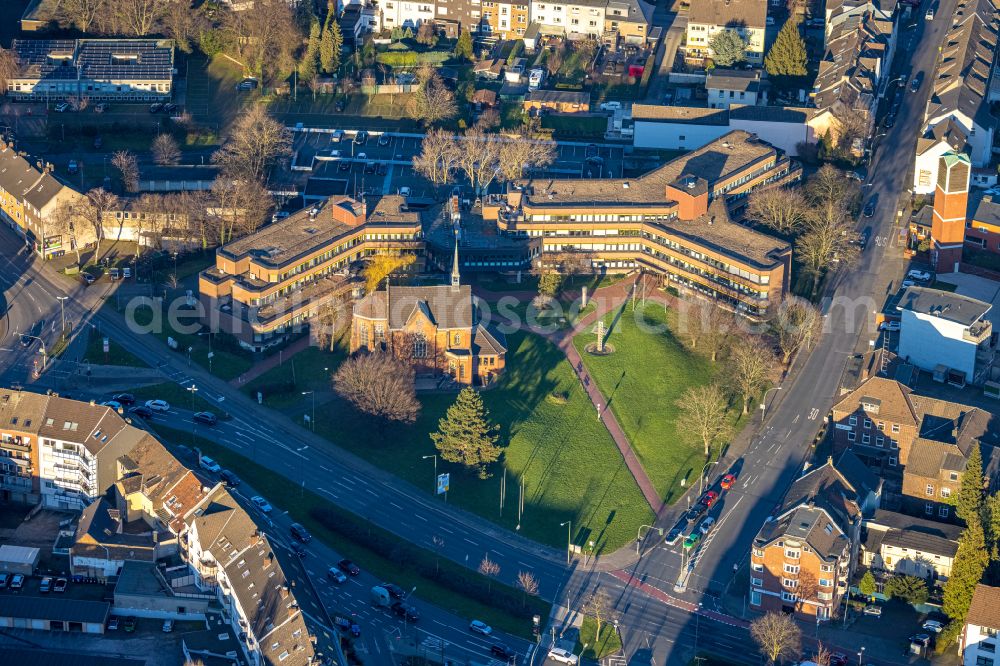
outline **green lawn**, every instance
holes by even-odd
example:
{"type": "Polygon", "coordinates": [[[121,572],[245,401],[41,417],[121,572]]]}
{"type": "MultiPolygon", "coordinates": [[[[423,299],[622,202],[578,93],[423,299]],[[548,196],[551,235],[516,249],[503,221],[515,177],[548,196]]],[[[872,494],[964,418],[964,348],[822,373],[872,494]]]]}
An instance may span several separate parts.
{"type": "Polygon", "coordinates": [[[142,360],[126,350],[114,340],[109,338],[109,352],[105,354],[103,346],[104,337],[95,330],[88,331],[87,347],[84,358],[87,362],[98,365],[111,365],[133,367],[149,367],[142,360]]]}
{"type": "MultiPolygon", "coordinates": [[[[421,574],[406,555],[409,550],[418,551],[422,559],[429,557],[427,552],[385,532],[357,515],[337,508],[332,503],[309,491],[304,492],[298,484],[232,450],[186,431],[173,429],[156,423],[154,427],[161,438],[174,444],[196,447],[233,472],[303,525],[317,538],[327,543],[342,555],[353,560],[370,573],[393,582],[407,589],[417,586],[419,596],[462,617],[480,619],[497,628],[530,639],[531,621],[518,618],[491,605],[477,601],[421,574]],[[346,531],[332,531],[313,516],[320,511],[328,511],[340,515],[344,524],[354,530],[361,529],[380,534],[383,543],[399,542],[391,554],[378,552],[356,539],[345,537],[346,531]]],[[[439,564],[442,573],[452,569],[456,577],[479,576],[458,565],[442,558],[439,564]]],[[[540,598],[533,598],[525,609],[548,617],[550,606],[540,598]]]]}
{"type": "MultiPolygon", "coordinates": [[[[575,543],[595,542],[595,552],[611,551],[633,540],[639,525],[651,522],[653,515],[604,426],[597,419],[594,410],[561,352],[546,340],[524,332],[508,336],[507,370],[496,385],[482,394],[493,420],[502,425],[501,437],[505,447],[504,466],[494,465],[492,478],[484,481],[454,465],[439,461],[438,472],[451,472],[448,501],[514,530],[517,526],[518,480],[523,474],[525,487],[524,510],[519,530],[531,539],[564,548],[566,535],[558,523],[572,519],[575,543]],[[498,506],[504,467],[507,471],[507,498],[502,517],[498,506]]],[[[317,432],[346,449],[430,492],[433,487],[433,463],[421,457],[436,453],[429,436],[455,397],[454,393],[421,395],[422,413],[413,426],[389,426],[381,431],[337,398],[317,408],[317,432]]]]}
{"type": "Polygon", "coordinates": [[[677,499],[683,491],[681,479],[696,479],[705,461],[701,443],[677,424],[680,416],[676,402],[688,387],[709,383],[718,371],[708,360],[689,351],[669,330],[672,314],[665,314],[663,305],[650,303],[644,309],[638,304],[634,313],[628,304],[606,315],[605,322],[610,332],[607,340],[616,349],[613,354],[601,357],[585,353],[585,345],[597,339],[592,329],[579,334],[573,339],[590,375],[599,385],[652,482],[668,504],[677,499]],[[642,330],[637,322],[645,322],[652,331],[642,330]]]}
{"type": "Polygon", "coordinates": [[[596,620],[589,616],[584,618],[580,630],[580,634],[576,648],[575,653],[588,660],[597,660],[620,653],[622,648],[622,641],[614,625],[610,622],[605,621],[601,628],[600,637],[595,639],[597,632],[596,620]],[[586,649],[582,649],[586,645],[586,649]]]}
{"type": "Polygon", "coordinates": [[[576,114],[567,114],[565,115],[546,115],[542,117],[542,128],[553,130],[555,138],[570,137],[603,137],[607,129],[608,121],[607,116],[587,116],[576,114]]]}
{"type": "MultiPolygon", "coordinates": [[[[211,371],[216,376],[226,380],[232,379],[247,371],[253,363],[250,352],[237,352],[220,348],[222,342],[212,345],[209,340],[209,336],[196,333],[178,333],[169,323],[168,318],[165,314],[161,317],[162,325],[159,330],[153,330],[151,333],[165,342],[171,337],[178,342],[178,349],[173,353],[187,355],[187,349],[191,347],[190,360],[211,371]],[[210,348],[214,356],[209,359],[210,348]]],[[[152,307],[140,306],[132,312],[131,322],[140,327],[148,327],[153,319],[152,307]]],[[[194,310],[182,310],[178,313],[182,315],[180,323],[184,326],[198,323],[194,310]]],[[[115,299],[108,299],[103,307],[116,308],[115,299]]],[[[219,340],[225,334],[213,334],[214,340],[219,340]]],[[[122,312],[129,320],[129,313],[125,305],[122,312]]]]}
{"type": "Polygon", "coordinates": [[[268,371],[242,387],[243,392],[255,400],[259,390],[263,395],[264,404],[275,409],[285,409],[296,404],[311,405],[311,397],[302,395],[302,391],[326,391],[330,389],[330,377],[346,356],[346,350],[343,345],[339,345],[334,352],[323,350],[316,347],[310,347],[287,359],[280,365],[268,371]]]}

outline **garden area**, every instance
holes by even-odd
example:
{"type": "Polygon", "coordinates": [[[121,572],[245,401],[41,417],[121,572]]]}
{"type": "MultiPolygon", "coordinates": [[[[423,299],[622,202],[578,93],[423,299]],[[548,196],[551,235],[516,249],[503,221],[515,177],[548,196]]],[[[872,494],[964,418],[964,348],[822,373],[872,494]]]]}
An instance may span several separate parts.
{"type": "Polygon", "coordinates": [[[302,393],[312,391],[322,394],[330,391],[330,377],[347,355],[346,339],[341,338],[333,351],[313,347],[309,347],[244,385],[241,390],[256,401],[258,392],[263,396],[263,405],[280,410],[311,403],[310,397],[303,397],[302,393]]]}
{"type": "MultiPolygon", "coordinates": [[[[656,489],[668,504],[674,501],[686,490],[681,485],[681,479],[696,479],[705,461],[703,446],[686,428],[680,427],[681,413],[678,401],[688,388],[707,385],[717,378],[720,369],[704,357],[687,349],[675,335],[676,312],[664,310],[663,304],[650,302],[645,308],[637,304],[634,312],[628,304],[607,314],[604,318],[607,341],[615,351],[603,357],[589,353],[584,348],[597,340],[594,330],[578,333],[573,341],[582,358],[588,373],[597,383],[656,489]]],[[[735,423],[739,409],[729,409],[728,418],[735,423]]],[[[714,449],[711,456],[716,457],[720,451],[714,449]]]]}
{"type": "MultiPolygon", "coordinates": [[[[518,480],[524,480],[524,507],[519,532],[530,538],[559,548],[565,547],[565,533],[556,528],[562,521],[573,520],[573,542],[582,545],[594,540],[596,553],[611,552],[632,540],[639,525],[650,522],[654,517],[606,430],[595,417],[592,406],[563,354],[553,344],[530,333],[509,334],[506,371],[495,385],[480,393],[493,421],[501,426],[502,461],[490,467],[491,477],[484,480],[459,465],[438,461],[438,473],[451,473],[448,501],[513,530],[518,528],[518,480]],[[498,499],[506,475],[506,504],[501,514],[498,499]]],[[[429,492],[433,486],[434,462],[422,458],[437,453],[430,435],[456,396],[453,392],[418,394],[422,411],[414,424],[376,426],[374,420],[359,413],[331,392],[316,410],[316,431],[332,442],[429,492]]],[[[303,397],[298,383],[289,400],[274,398],[275,407],[295,404],[294,413],[308,408],[309,397],[303,397]]],[[[258,378],[259,383],[274,384],[289,376],[290,370],[281,366],[258,378]]],[[[313,368],[308,381],[319,382],[313,368]]],[[[324,363],[333,357],[322,356],[324,363]]]]}

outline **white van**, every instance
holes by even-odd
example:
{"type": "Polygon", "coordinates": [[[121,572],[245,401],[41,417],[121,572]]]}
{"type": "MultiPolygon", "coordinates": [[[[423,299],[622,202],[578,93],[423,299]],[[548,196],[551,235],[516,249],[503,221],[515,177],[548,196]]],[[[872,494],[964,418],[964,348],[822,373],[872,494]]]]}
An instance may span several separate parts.
{"type": "Polygon", "coordinates": [[[603,111],[616,111],[622,109],[622,103],[619,101],[607,101],[600,104],[600,109],[603,111]]]}
{"type": "Polygon", "coordinates": [[[531,70],[529,76],[529,86],[528,84],[529,91],[537,90],[542,84],[544,80],[545,74],[544,70],[537,68],[531,70]]]}
{"type": "Polygon", "coordinates": [[[204,469],[209,472],[213,473],[217,473],[221,472],[221,466],[215,461],[211,458],[207,456],[201,456],[199,460],[199,465],[204,469]]]}

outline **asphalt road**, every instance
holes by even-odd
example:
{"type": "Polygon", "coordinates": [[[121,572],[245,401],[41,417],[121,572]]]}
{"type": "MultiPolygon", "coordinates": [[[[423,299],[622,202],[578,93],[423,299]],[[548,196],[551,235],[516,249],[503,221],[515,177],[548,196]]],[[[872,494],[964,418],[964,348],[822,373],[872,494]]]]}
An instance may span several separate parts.
{"type": "MultiPolygon", "coordinates": [[[[540,546],[436,500],[335,447],[281,417],[270,418],[266,429],[260,425],[259,407],[228,384],[186,364],[151,336],[134,336],[117,316],[101,312],[92,314],[105,331],[133,353],[181,384],[197,383],[203,398],[224,402],[234,419],[217,429],[217,440],[252,456],[274,454],[276,472],[305,481],[309,488],[418,544],[439,549],[443,556],[474,567],[485,552],[501,564],[501,578],[510,584],[519,570],[531,570],[540,581],[540,595],[573,607],[583,591],[600,585],[615,593],[627,653],[633,661],[660,664],[682,658],[697,641],[710,641],[748,655],[746,632],[669,605],[605,573],[566,569],[562,553],[540,546]]],[[[867,337],[874,337],[872,312],[881,308],[888,282],[899,279],[899,249],[894,243],[893,223],[897,198],[908,187],[915,143],[929,89],[927,83],[915,94],[906,92],[896,125],[887,134],[873,159],[868,186],[880,196],[875,216],[868,222],[876,235],[856,269],[840,275],[825,299],[823,336],[812,353],[802,358],[792,380],[774,397],[767,424],[735,464],[741,472],[737,486],[723,495],[714,511],[720,525],[695,554],[696,564],[683,593],[673,591],[681,563],[677,549],[663,547],[655,536],[646,540],[643,558],[626,572],[670,595],[711,609],[732,579],[733,566],[744,559],[753,536],[802,468],[803,459],[833,400],[847,359],[867,337]]],[[[36,271],[20,240],[7,231],[0,237],[0,280],[7,303],[0,372],[2,383],[30,383],[30,368],[38,350],[20,348],[14,334],[45,318],[47,330],[41,337],[54,340],[51,324],[59,315],[58,295],[67,295],[66,318],[79,325],[95,302],[82,285],[36,271]]],[[[939,21],[918,25],[914,35],[903,34],[896,62],[909,62],[912,70],[930,72],[947,22],[939,21]]],[[[441,623],[458,646],[466,620],[447,616],[441,623]]],[[[938,13],[949,17],[956,0],[944,0],[938,13]]],[[[713,469],[713,478],[727,469],[713,469]]]]}

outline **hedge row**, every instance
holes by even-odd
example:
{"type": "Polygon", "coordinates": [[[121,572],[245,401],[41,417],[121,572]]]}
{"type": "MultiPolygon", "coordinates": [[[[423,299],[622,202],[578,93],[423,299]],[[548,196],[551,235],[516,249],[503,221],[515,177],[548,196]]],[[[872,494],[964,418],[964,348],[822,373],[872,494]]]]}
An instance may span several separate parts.
{"type": "Polygon", "coordinates": [[[452,57],[450,53],[442,51],[431,51],[423,53],[409,52],[383,52],[376,55],[377,62],[396,68],[412,68],[422,64],[440,65],[452,57]]]}
{"type": "Polygon", "coordinates": [[[492,606],[515,617],[529,619],[536,614],[542,615],[543,621],[551,608],[543,599],[528,595],[507,585],[489,579],[485,576],[410,543],[349,513],[326,508],[315,508],[309,512],[311,517],[329,530],[353,541],[394,562],[401,568],[433,581],[443,587],[487,605],[492,606]]]}

